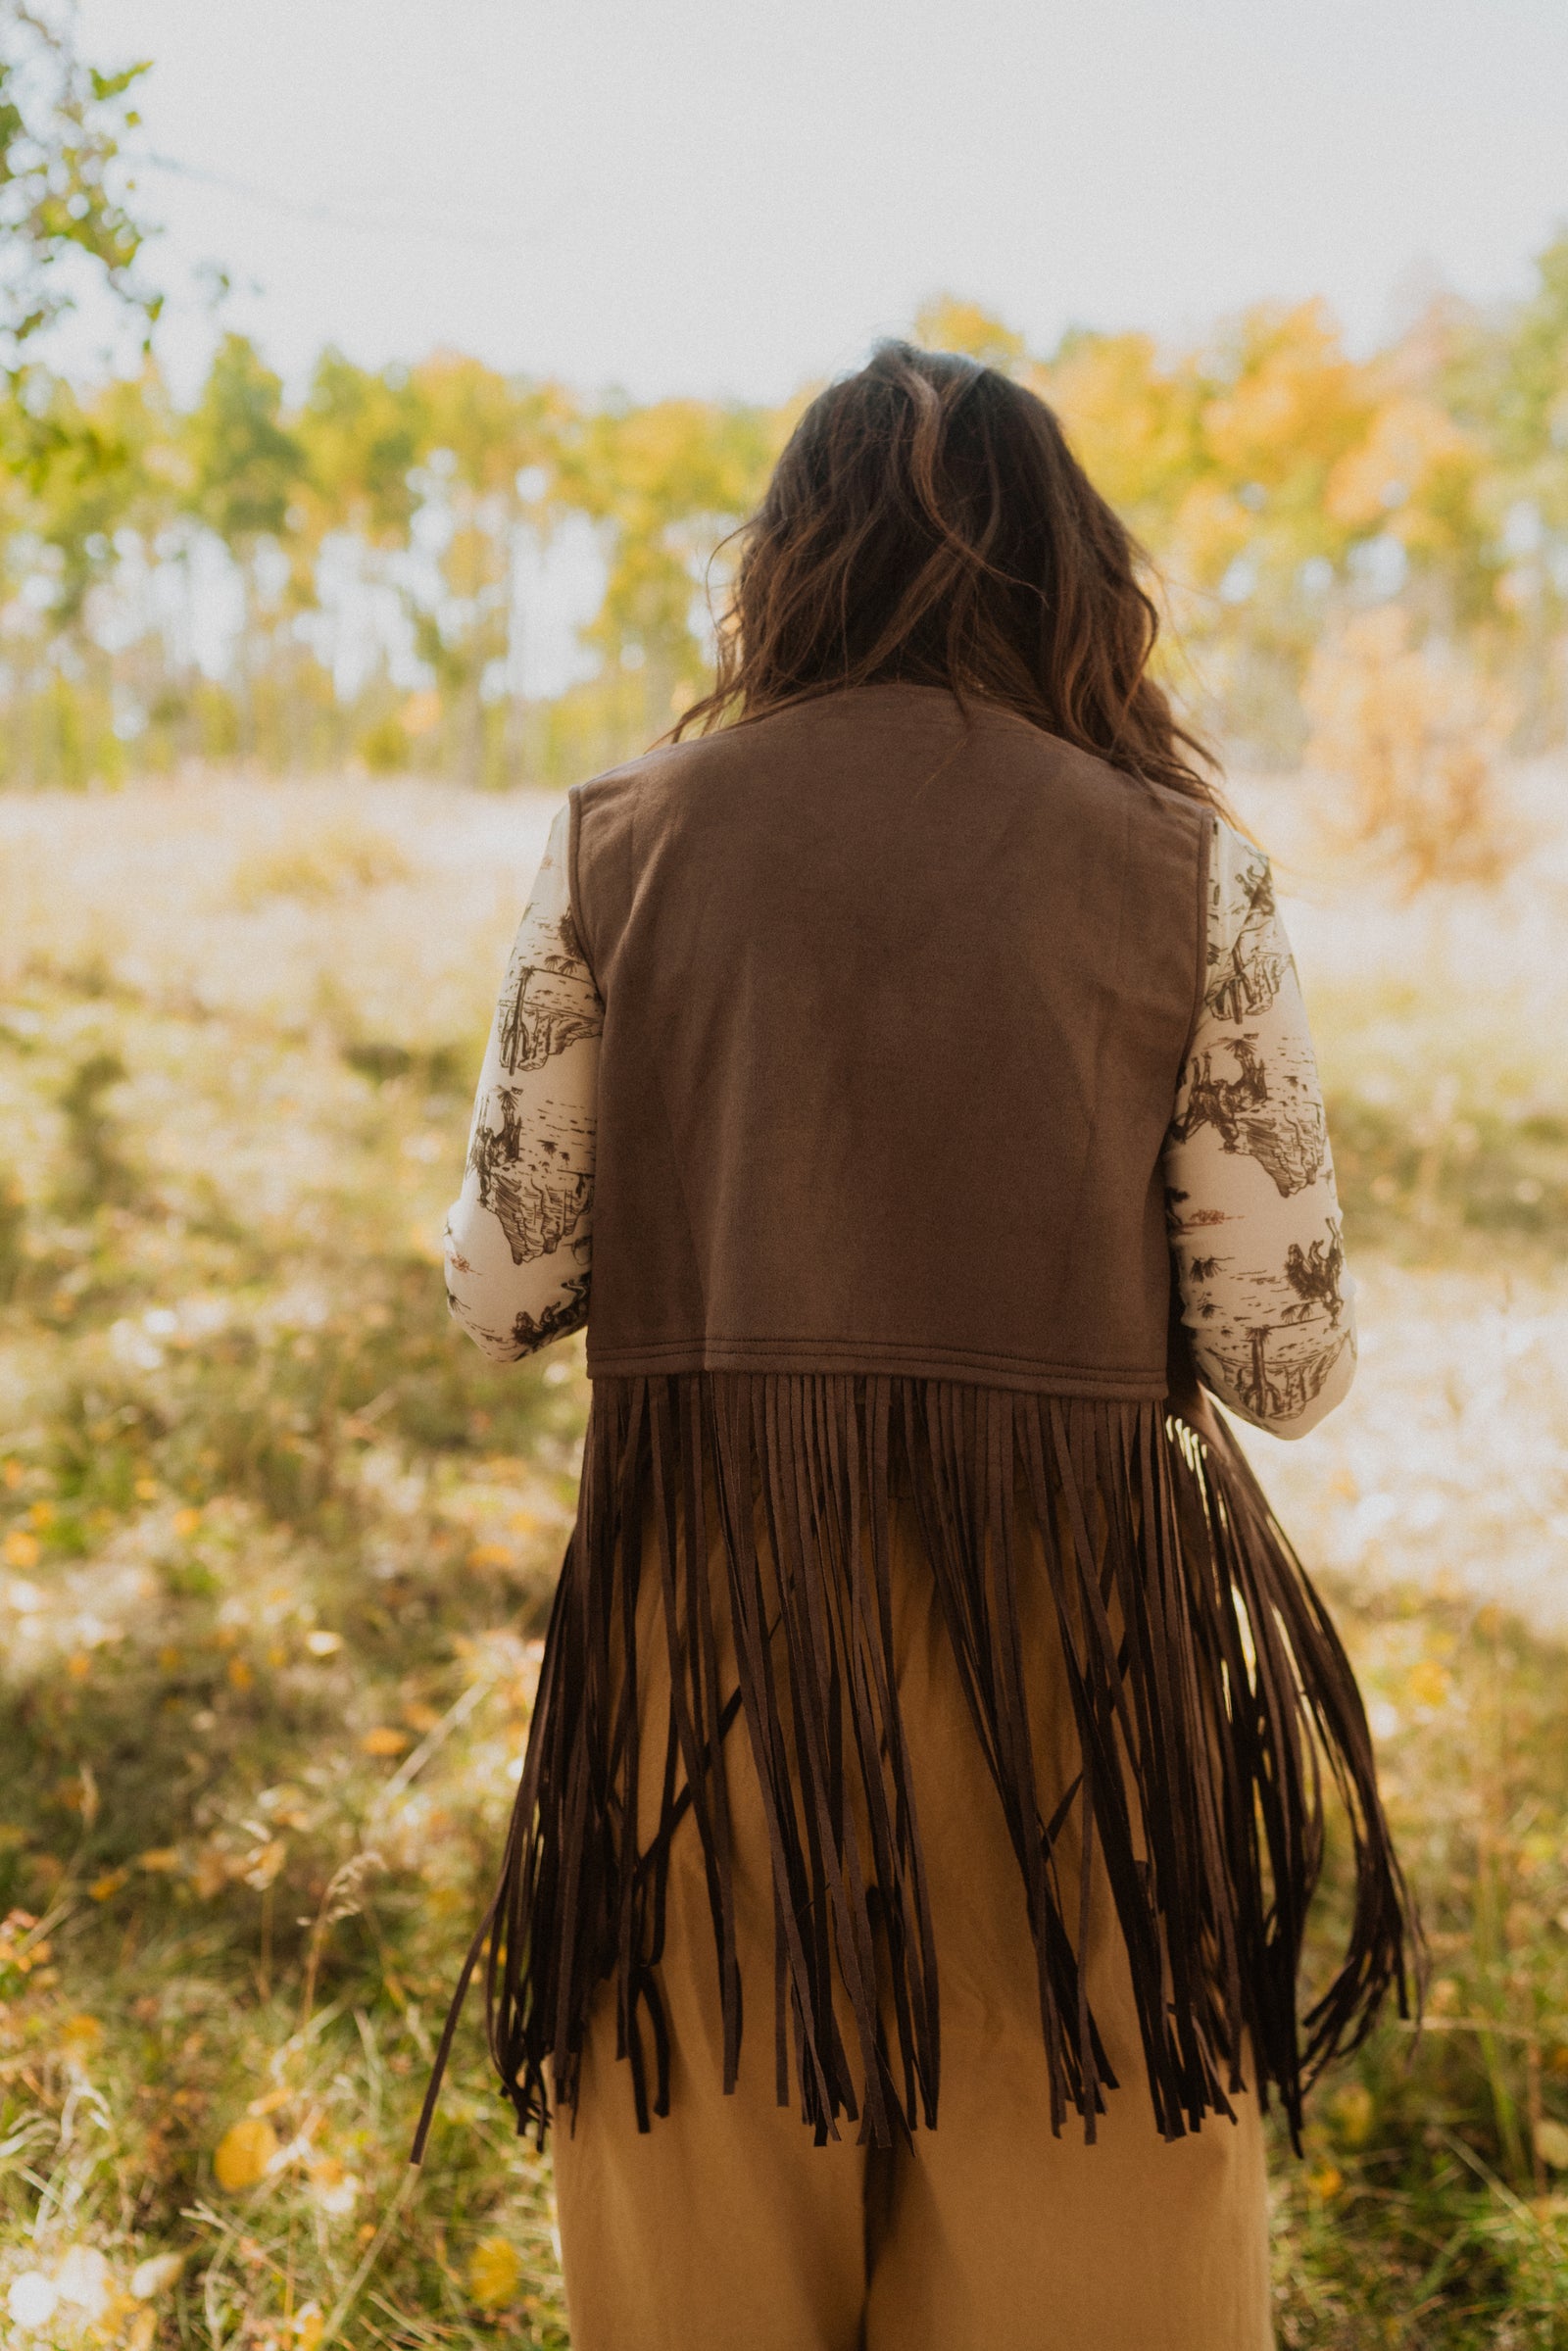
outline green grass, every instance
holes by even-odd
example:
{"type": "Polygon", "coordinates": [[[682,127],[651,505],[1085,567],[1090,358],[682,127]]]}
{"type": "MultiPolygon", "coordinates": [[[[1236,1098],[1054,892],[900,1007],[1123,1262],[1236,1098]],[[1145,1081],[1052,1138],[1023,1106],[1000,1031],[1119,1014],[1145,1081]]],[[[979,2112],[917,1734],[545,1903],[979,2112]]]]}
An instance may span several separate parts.
{"type": "MultiPolygon", "coordinates": [[[[482,966],[466,995],[387,977],[410,930],[408,886],[389,859],[343,900],[313,902],[273,946],[318,965],[268,966],[276,1004],[235,982],[216,1004],[127,954],[29,950],[0,995],[0,2294],[54,2313],[16,2342],[312,2351],[335,2312],[355,2346],[567,2342],[551,2229],[549,2167],[516,2140],[467,2022],[420,2187],[386,2229],[448,1990],[491,1876],[523,1740],[541,1628],[572,1500],[586,1387],[574,1351],[498,1371],[451,1333],[434,1257],[441,1210],[455,1184],[498,935],[452,947],[482,966]],[[355,993],[367,941],[381,943],[374,1004],[355,993]]],[[[1430,1927],[1434,2015],[1420,2043],[1392,2021],[1314,2101],[1305,2162],[1275,2162],[1279,2333],[1303,2351],[1568,2344],[1568,1657],[1493,1609],[1347,1583],[1335,1597],[1375,1711],[1392,1809],[1430,1927]]],[[[1560,1239],[1566,1134],[1544,1114],[1435,1143],[1375,1104],[1348,1102],[1336,1125],[1352,1237],[1441,1252],[1466,1240],[1537,1257],[1560,1239]]]]}
{"type": "Polygon", "coordinates": [[[1354,2061],[1325,2081],[1314,2102],[1302,2165],[1278,2152],[1276,2255],[1281,2341],[1324,2350],[1371,2344],[1554,2346],[1568,2341],[1568,2195],[1556,2193],[1549,2156],[1568,2162],[1568,1657],[1497,1611],[1404,1594],[1376,1602],[1334,1594],[1380,1730],[1385,1789],[1403,1857],[1421,1901],[1430,1950],[1429,2012],[1420,2037],[1391,2019],[1354,2061]]]}
{"type": "MultiPolygon", "coordinates": [[[[308,2344],[352,2277],[399,2175],[457,1959],[491,1875],[524,1732],[538,1638],[571,1504],[584,1388],[571,1361],[500,1372],[452,1337],[426,1234],[461,1157],[465,1103],[428,1091],[428,1065],[372,1078],[329,1037],[269,1041],[262,1115],[293,1120],[305,1166],[268,1209],[227,1190],[221,1153],[172,1171],[146,1123],[164,1071],[183,1080],[182,1125],[220,1141],[233,1109],[235,1040],[135,1004],[31,987],[0,1034],[12,1129],[41,1142],[10,1219],[0,1454],[0,1594],[8,1604],[0,1855],[0,2292],[28,2271],[52,2278],[71,2246],[104,2254],[115,2289],[157,2253],[182,2253],[180,2277],[147,2304],[112,2293],[79,2340],[308,2344]],[[278,2168],[252,2188],[225,2194],[213,2164],[225,2132],[248,2116],[274,2135],[278,2168]]],[[[362,2291],[348,2340],[565,2340],[550,2236],[548,2169],[516,2144],[469,2025],[417,2198],[362,2291]],[[486,2315],[471,2290],[474,2250],[499,2237],[522,2256],[504,2307],[486,2315]]],[[[77,2340],[82,2305],[59,2304],[58,2340],[77,2340]]],[[[490,2253],[488,2290],[508,2283],[490,2253]]]]}

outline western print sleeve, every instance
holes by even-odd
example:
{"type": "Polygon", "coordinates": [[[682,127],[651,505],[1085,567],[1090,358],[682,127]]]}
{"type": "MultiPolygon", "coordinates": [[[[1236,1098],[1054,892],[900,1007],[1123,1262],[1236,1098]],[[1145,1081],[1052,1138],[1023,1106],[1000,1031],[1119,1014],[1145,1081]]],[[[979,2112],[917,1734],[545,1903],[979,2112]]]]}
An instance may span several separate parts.
{"type": "Polygon", "coordinates": [[[1356,1351],[1352,1282],[1348,1277],[1323,1102],[1301,991],[1275,902],[1268,858],[1231,826],[1219,821],[1210,873],[1206,988],[1163,1153],[1167,1214],[1184,1320],[1203,1384],[1237,1415],[1283,1438],[1303,1436],[1343,1398],[1353,1377],[1356,1351]]]}
{"type": "Polygon", "coordinates": [[[448,1216],[445,1250],[449,1306],[482,1351],[499,1360],[516,1360],[585,1323],[589,1298],[598,1056],[604,1010],[572,922],[567,872],[567,810],[557,819],[511,955],[479,1081],[462,1194],[448,1216]]]}

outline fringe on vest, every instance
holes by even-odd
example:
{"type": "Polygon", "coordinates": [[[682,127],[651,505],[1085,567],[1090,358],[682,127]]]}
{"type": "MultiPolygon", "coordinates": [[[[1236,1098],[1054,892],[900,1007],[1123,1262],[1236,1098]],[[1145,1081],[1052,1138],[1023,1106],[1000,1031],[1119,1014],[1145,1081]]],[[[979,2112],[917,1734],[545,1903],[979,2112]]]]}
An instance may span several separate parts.
{"type": "Polygon", "coordinates": [[[1304,2092],[1324,2064],[1362,2041],[1391,1986],[1405,2016],[1420,1941],[1381,1807],[1363,1703],[1332,1622],[1236,1445],[1207,1407],[1013,1393],[944,1381],[863,1376],[721,1374],[596,1380],[578,1517],[551,1619],[530,1739],[498,1885],[454,1999],[413,2154],[420,2160],[457,2014],[483,1952],[489,2047],[519,2126],[543,2142],[553,2110],[573,2110],[592,1995],[614,1978],[618,2053],[629,2059],[639,2128],[668,2109],[669,2042],[659,1985],[670,1837],[689,1812],[701,1842],[715,1946],[726,2090],[736,2082],[742,2024],[724,1743],[742,1714],[766,1811],[775,1911],[774,2060],[780,2103],[795,2093],[819,2141],[849,2122],[873,2145],[936,2123],[941,2076],[937,1963],[894,1667],[889,1501],[906,1493],[1021,1875],[1035,1946],[1054,2130],[1075,2109],[1090,2140],[1113,2080],[1077,1962],[1097,1862],[1125,1938],[1154,2116],[1170,2139],[1232,2108],[1246,2060],[1264,2105],[1275,2090],[1298,2145],[1304,2092]],[[1021,1509],[1039,1530],[1082,1765],[1051,1819],[1041,1812],[1018,1620],[1021,1509]],[[1308,1908],[1323,1864],[1325,1785],[1336,1789],[1353,1844],[1353,1903],[1344,1962],[1315,2005],[1298,2015],[1298,1981],[1308,1908]],[[638,1594],[644,1576],[659,1578],[671,1698],[662,1745],[645,1752],[639,1726],[638,1594]],[[739,1687],[722,1690],[709,1562],[715,1497],[739,1687]],[[640,1790],[650,1769],[660,1775],[660,1832],[639,1850],[640,1790]]]}

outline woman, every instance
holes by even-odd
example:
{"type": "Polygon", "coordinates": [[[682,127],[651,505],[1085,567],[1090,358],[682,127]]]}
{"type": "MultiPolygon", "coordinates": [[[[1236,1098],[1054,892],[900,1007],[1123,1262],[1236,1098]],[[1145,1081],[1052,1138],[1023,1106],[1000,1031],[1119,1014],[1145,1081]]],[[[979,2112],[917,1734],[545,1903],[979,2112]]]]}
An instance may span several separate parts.
{"type": "Polygon", "coordinates": [[[1346,1393],[1356,1349],[1321,1094],[1266,859],[1222,817],[1201,753],[1148,673],[1157,624],[1126,537],[1039,399],[985,367],[893,343],[808,408],[746,532],[713,692],[661,749],[576,791],[555,830],[504,986],[448,1249],[453,1310],[488,1353],[514,1358],[585,1323],[594,1395],[577,1524],[564,1565],[490,1939],[491,2046],[522,2126],[554,2133],[564,2279],[578,2351],[1074,2346],[1257,2351],[1270,2340],[1261,2109],[1276,2095],[1295,2134],[1305,2082],[1404,1984],[1409,1928],[1355,1687],[1334,1632],[1200,1383],[1254,1426],[1302,1435],[1346,1393]],[[1343,1966],[1298,2022],[1297,1965],[1321,1851],[1325,1769],[1351,1824],[1354,1903],[1343,1966]]]}

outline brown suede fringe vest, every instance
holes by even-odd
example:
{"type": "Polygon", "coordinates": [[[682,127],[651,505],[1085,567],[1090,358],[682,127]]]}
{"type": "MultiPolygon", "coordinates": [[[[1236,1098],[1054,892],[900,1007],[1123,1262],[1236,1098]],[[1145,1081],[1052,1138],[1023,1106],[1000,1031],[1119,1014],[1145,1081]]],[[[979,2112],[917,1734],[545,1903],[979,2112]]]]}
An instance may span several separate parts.
{"type": "Polygon", "coordinates": [[[659,1985],[668,1839],[682,1823],[701,1839],[710,1901],[728,2087],[742,2038],[725,1765],[738,1717],[761,1786],[771,1852],[777,1953],[773,2042],[780,2088],[823,2137],[846,2120],[876,2144],[938,2119],[939,1987],[890,1636],[890,1501],[906,1496],[1016,1855],[1035,1941],[1055,2127],[1075,2108],[1090,2134],[1112,2079],[1076,1964],[1092,1869],[1108,1885],[1129,1960],[1157,2124],[1172,2138],[1228,2106],[1246,2078],[1298,2129],[1303,2089],[1328,2057],[1361,2039],[1391,1984],[1404,2009],[1412,1924],[1380,1805],[1364,1710],[1333,1625],[1176,1340],[1159,1156],[1205,979],[1208,811],[1116,771],[1013,716],[900,684],[840,693],[643,759],[572,794],[571,907],[604,1005],[588,1349],[594,1393],[576,1526],[564,1566],[501,1883],[468,1967],[486,1943],[490,2046],[522,2129],[572,2106],[592,1995],[612,1977],[641,2126],[667,2106],[667,2041],[659,1985]],[[1044,1552],[1082,1764],[1052,1819],[1043,1817],[1016,1625],[1018,1579],[1044,1552]],[[1348,1821],[1348,1950],[1327,1990],[1298,2016],[1305,1914],[1323,1863],[1325,1781],[1348,1821]],[[670,1708],[655,1754],[640,1749],[636,1622],[645,1579],[658,1581],[670,1708]],[[709,1559],[720,1540],[736,1687],[721,1688],[709,1559]],[[659,1774],[661,1830],[639,1849],[640,1778],[659,1774]],[[1057,1856],[1072,1820],[1072,1882],[1057,1856]]]}

